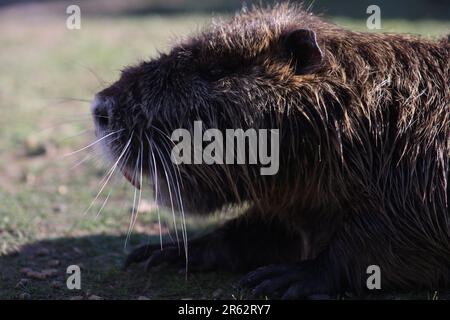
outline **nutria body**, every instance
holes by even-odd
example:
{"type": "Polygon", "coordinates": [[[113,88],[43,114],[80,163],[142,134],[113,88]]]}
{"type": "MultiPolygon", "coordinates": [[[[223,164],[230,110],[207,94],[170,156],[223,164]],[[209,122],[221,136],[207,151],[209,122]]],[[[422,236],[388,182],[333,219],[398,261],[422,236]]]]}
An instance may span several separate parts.
{"type": "MultiPolygon", "coordinates": [[[[228,205],[246,204],[246,212],[209,235],[189,241],[188,264],[190,270],[225,269],[239,271],[257,270],[244,277],[242,284],[254,288],[254,294],[281,293],[284,298],[302,297],[314,293],[333,293],[349,290],[360,292],[366,289],[367,267],[374,264],[380,266],[382,290],[438,289],[450,286],[450,217],[448,203],[450,113],[449,96],[449,44],[447,40],[434,41],[408,36],[351,32],[323,21],[297,7],[282,5],[271,9],[243,11],[230,20],[217,22],[203,32],[175,46],[168,54],[124,71],[120,80],[99,94],[93,108],[94,115],[107,121],[96,121],[99,136],[118,131],[105,140],[108,153],[121,164],[122,170],[134,184],[140,184],[139,171],[151,177],[159,202],[171,205],[178,211],[210,212],[228,205]],[[256,165],[173,165],[170,160],[170,142],[167,137],[177,128],[192,130],[193,120],[201,120],[208,128],[276,128],[280,130],[280,171],[274,176],[261,176],[256,165]]],[[[143,246],[130,254],[127,264],[146,260],[149,267],[164,262],[186,262],[175,246],[168,244],[162,252],[158,246],[143,246]]]]}

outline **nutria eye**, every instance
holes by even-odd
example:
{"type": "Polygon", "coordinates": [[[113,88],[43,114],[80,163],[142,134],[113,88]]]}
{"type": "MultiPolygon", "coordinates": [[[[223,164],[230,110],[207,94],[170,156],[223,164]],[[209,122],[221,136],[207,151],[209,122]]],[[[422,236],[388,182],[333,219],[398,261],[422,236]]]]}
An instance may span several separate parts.
{"type": "Polygon", "coordinates": [[[219,80],[220,79],[226,75],[225,70],[221,69],[214,68],[206,71],[205,74],[208,79],[208,80],[215,81],[219,80]]]}

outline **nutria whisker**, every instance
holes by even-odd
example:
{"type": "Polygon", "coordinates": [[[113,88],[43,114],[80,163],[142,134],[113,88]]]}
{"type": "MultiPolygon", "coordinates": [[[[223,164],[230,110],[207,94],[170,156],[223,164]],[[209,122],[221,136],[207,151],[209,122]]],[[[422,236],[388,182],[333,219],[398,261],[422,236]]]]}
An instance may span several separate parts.
{"type": "MultiPolygon", "coordinates": [[[[167,135],[167,134],[157,127],[153,125],[152,124],[152,128],[153,128],[164,137],[166,138],[167,142],[167,146],[166,144],[163,144],[166,150],[168,155],[172,154],[171,153],[170,147],[168,144],[170,143],[173,145],[171,146],[176,146],[176,145],[169,135],[167,135]]],[[[176,167],[179,177],[181,173],[180,172],[179,166],[180,165],[176,164],[176,167]]],[[[173,162],[172,163],[173,165],[173,162]]],[[[174,168],[175,170],[175,167],[174,168]]]]}
{"type": "Polygon", "coordinates": [[[55,103],[75,102],[80,102],[91,103],[92,101],[91,99],[87,99],[71,97],[57,97],[52,99],[58,100],[60,101],[55,103]]]}
{"type": "Polygon", "coordinates": [[[84,129],[79,132],[75,134],[65,137],[60,140],[58,140],[59,143],[64,142],[64,141],[78,137],[79,137],[88,133],[92,133],[96,131],[93,129],[84,129]]]}
{"type": "MultiPolygon", "coordinates": [[[[120,170],[121,171],[125,168],[130,157],[132,155],[131,148],[128,148],[128,149],[125,153],[122,160],[118,163],[118,167],[120,170]]],[[[110,168],[102,178],[99,183],[101,185],[105,180],[110,172],[112,168],[110,168]]],[[[111,143],[118,139],[120,137],[117,137],[113,139],[109,142],[111,143]]],[[[119,149],[117,154],[119,154],[122,152],[119,149]]],[[[112,149],[112,146],[108,146],[111,147],[112,149]]]]}
{"type": "Polygon", "coordinates": [[[76,168],[86,162],[94,159],[98,161],[101,159],[101,153],[96,153],[98,154],[88,154],[83,158],[75,163],[74,165],[70,167],[70,170],[72,170],[76,168]]]}
{"type": "MultiPolygon", "coordinates": [[[[182,198],[179,180],[179,167],[174,165],[173,162],[166,159],[166,164],[167,166],[171,165],[173,170],[173,176],[172,174],[172,170],[169,170],[169,174],[171,179],[172,186],[173,186],[176,198],[178,205],[177,207],[181,216],[181,230],[183,237],[185,254],[187,258],[187,234],[186,221],[184,212],[184,208],[182,198]]],[[[160,144],[166,149],[167,155],[170,155],[170,150],[167,144],[163,142],[160,144]]],[[[187,267],[187,262],[185,266],[187,267]]],[[[167,157],[170,159],[170,156],[167,157]]],[[[186,270],[187,273],[187,268],[186,270]]]]}
{"type": "Polygon", "coordinates": [[[94,199],[89,206],[82,215],[86,215],[97,199],[107,184],[114,172],[123,156],[130,145],[132,140],[133,132],[130,137],[122,152],[107,174],[107,178],[94,199]]]}
{"type": "Polygon", "coordinates": [[[137,220],[140,208],[142,195],[143,189],[143,159],[144,149],[142,140],[141,138],[140,148],[140,152],[138,153],[139,157],[140,168],[139,177],[139,194],[137,207],[135,217],[131,230],[133,230],[137,220]]]}
{"type": "Polygon", "coordinates": [[[149,171],[151,174],[152,183],[154,187],[154,202],[156,206],[156,209],[158,217],[159,234],[160,240],[160,247],[163,251],[162,230],[161,219],[160,210],[158,202],[158,191],[159,193],[158,184],[158,174],[155,157],[153,150],[154,147],[152,143],[147,134],[147,133],[143,132],[148,142],[149,146],[149,163],[150,169],[149,171]]]}
{"type": "Polygon", "coordinates": [[[58,128],[68,125],[68,124],[72,124],[76,121],[86,121],[88,120],[87,116],[85,119],[79,120],[73,120],[63,121],[57,124],[52,125],[44,128],[34,132],[36,133],[34,134],[41,134],[48,131],[51,131],[58,128]]]}
{"type": "MultiPolygon", "coordinates": [[[[184,245],[186,258],[188,253],[187,244],[188,246],[187,238],[187,234],[186,221],[183,203],[182,198],[180,185],[181,177],[180,169],[178,164],[175,164],[171,161],[167,160],[167,163],[170,163],[173,169],[175,178],[176,185],[174,185],[175,189],[176,196],[178,204],[178,209],[179,209],[182,221],[181,226],[181,231],[183,235],[184,245]]],[[[155,126],[151,126],[164,138],[166,138],[165,142],[160,143],[165,149],[169,158],[171,153],[169,143],[176,145],[169,136],[161,130],[155,126]]],[[[188,264],[186,262],[186,275],[187,273],[187,268],[188,264]]],[[[171,175],[171,170],[169,170],[169,174],[171,175]]],[[[172,180],[173,182],[173,177],[172,180]]]]}
{"type": "Polygon", "coordinates": [[[102,141],[110,136],[118,133],[124,130],[125,129],[119,129],[121,130],[114,131],[106,135],[105,135],[98,139],[86,146],[82,148],[64,155],[63,154],[63,158],[65,158],[80,152],[89,148],[95,145],[101,141],[102,141]]]}
{"type": "Polygon", "coordinates": [[[164,175],[166,180],[167,188],[169,195],[170,204],[173,218],[174,229],[176,237],[176,240],[179,246],[179,239],[177,227],[176,218],[173,199],[172,192],[173,184],[173,180],[169,178],[168,168],[166,167],[166,163],[162,154],[159,148],[155,143],[154,145],[155,149],[159,158],[160,159],[164,175]]]}
{"type": "Polygon", "coordinates": [[[96,220],[99,218],[100,214],[105,206],[111,194],[112,190],[112,188],[111,188],[108,193],[107,196],[103,202],[95,217],[95,221],[96,220]]]}
{"type": "Polygon", "coordinates": [[[108,83],[108,82],[103,79],[103,78],[98,75],[96,71],[92,68],[81,64],[78,64],[78,68],[79,67],[86,70],[93,75],[99,84],[99,85],[104,86],[108,83]]]}
{"type": "Polygon", "coordinates": [[[131,212],[130,222],[127,234],[125,241],[124,248],[126,248],[133,229],[139,213],[139,209],[141,201],[142,191],[142,166],[143,168],[142,160],[143,152],[142,141],[139,148],[134,169],[132,176],[133,182],[138,180],[138,173],[140,177],[138,181],[140,187],[138,192],[138,188],[134,188],[133,206],[131,212]],[[139,166],[140,168],[140,175],[139,172],[139,166]]]}

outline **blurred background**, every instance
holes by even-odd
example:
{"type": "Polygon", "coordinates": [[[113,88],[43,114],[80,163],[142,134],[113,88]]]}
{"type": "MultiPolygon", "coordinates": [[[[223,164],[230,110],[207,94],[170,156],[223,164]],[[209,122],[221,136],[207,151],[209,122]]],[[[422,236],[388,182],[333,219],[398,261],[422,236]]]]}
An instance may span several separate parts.
{"type": "MultiPolygon", "coordinates": [[[[171,214],[160,210],[161,226],[150,192],[144,189],[143,198],[138,210],[139,215],[128,242],[127,238],[133,206],[134,190],[122,177],[114,175],[100,194],[101,181],[109,168],[95,147],[83,148],[95,139],[89,111],[90,101],[95,93],[117,79],[121,68],[155,56],[158,51],[168,51],[171,41],[202,28],[213,16],[226,16],[243,6],[240,0],[106,0],[58,1],[0,0],[0,298],[13,299],[61,298],[77,299],[124,298],[128,299],[167,298],[241,298],[246,296],[229,284],[237,275],[212,274],[191,275],[186,282],[184,273],[173,269],[164,269],[147,274],[138,266],[127,272],[119,270],[126,252],[139,243],[147,241],[159,241],[160,230],[165,238],[176,237],[171,214]],[[71,263],[82,266],[82,290],[73,292],[65,288],[66,269],[71,263]],[[81,7],[81,30],[66,29],[66,8],[73,3],[81,7]]],[[[367,7],[376,3],[381,9],[382,29],[369,32],[397,32],[418,34],[436,39],[450,33],[450,0],[413,0],[383,1],[348,0],[344,1],[317,0],[305,2],[305,6],[342,26],[355,30],[366,31],[367,7]]],[[[217,213],[208,218],[193,218],[188,221],[191,233],[204,232],[224,219],[224,214],[217,213]]],[[[440,297],[435,293],[424,292],[412,297],[435,299],[440,297]]]]}

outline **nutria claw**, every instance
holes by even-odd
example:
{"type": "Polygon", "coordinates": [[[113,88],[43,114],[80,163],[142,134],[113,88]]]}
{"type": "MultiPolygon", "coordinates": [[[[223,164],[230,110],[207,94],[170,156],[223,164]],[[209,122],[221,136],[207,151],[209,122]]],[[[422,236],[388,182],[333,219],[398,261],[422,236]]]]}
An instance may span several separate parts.
{"type": "Polygon", "coordinates": [[[126,270],[131,264],[138,263],[145,261],[151,257],[154,253],[161,249],[161,246],[158,244],[152,244],[150,245],[144,245],[140,246],[132,251],[127,257],[127,258],[123,266],[123,270],[126,270]]]}
{"type": "Polygon", "coordinates": [[[308,297],[317,294],[328,294],[333,292],[332,287],[329,280],[317,271],[311,263],[307,262],[296,265],[272,265],[260,267],[244,276],[239,283],[242,287],[251,289],[252,298],[256,298],[267,295],[281,295],[281,299],[296,299],[308,297]]]}
{"type": "MultiPolygon", "coordinates": [[[[145,268],[147,271],[156,266],[166,263],[181,267],[186,264],[186,258],[182,243],[167,243],[162,245],[158,244],[148,245],[143,245],[133,250],[128,256],[123,267],[124,271],[131,264],[145,262],[145,268]]],[[[207,269],[208,264],[202,257],[203,248],[196,244],[199,242],[201,245],[201,241],[197,241],[195,242],[191,242],[194,248],[189,251],[189,269],[194,270],[202,270],[207,269]]]]}
{"type": "Polygon", "coordinates": [[[161,245],[157,244],[152,245],[143,245],[133,250],[128,256],[123,266],[124,271],[132,264],[136,263],[140,263],[146,261],[146,270],[166,262],[167,263],[172,263],[179,259],[184,261],[184,256],[181,247],[179,248],[175,245],[163,246],[163,249],[161,249],[161,245]]]}
{"type": "Polygon", "coordinates": [[[184,260],[183,250],[175,246],[172,246],[167,248],[161,249],[154,251],[147,261],[145,267],[147,271],[154,267],[155,267],[163,263],[174,263],[179,262],[180,266],[184,260]]]}

